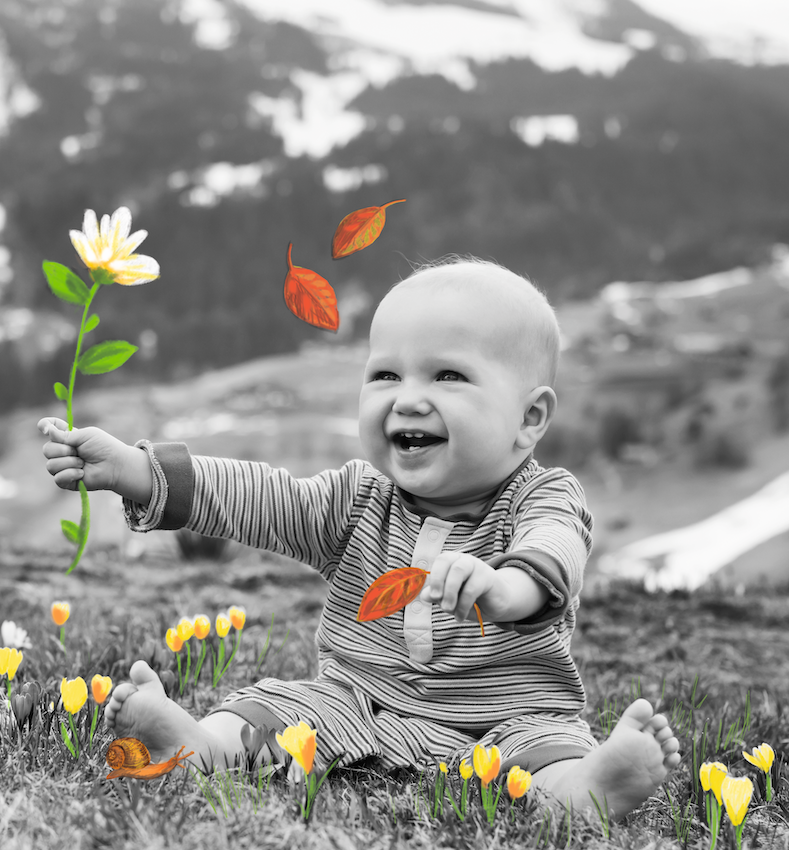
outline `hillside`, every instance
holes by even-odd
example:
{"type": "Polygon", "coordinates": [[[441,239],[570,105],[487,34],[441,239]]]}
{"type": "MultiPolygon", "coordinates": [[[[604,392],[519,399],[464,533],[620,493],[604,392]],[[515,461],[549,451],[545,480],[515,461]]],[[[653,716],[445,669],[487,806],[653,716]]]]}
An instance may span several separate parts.
{"type": "MultiPolygon", "coordinates": [[[[125,202],[150,235],[141,249],[159,260],[163,279],[147,286],[103,294],[101,338],[153,339],[156,357],[133,359],[126,368],[140,379],[159,380],[291,350],[322,336],[284,311],[281,292],[287,243],[293,240],[295,261],[329,278],[349,318],[340,328],[345,339],[364,337],[371,304],[416,261],[458,251],[492,258],[534,277],[557,304],[590,296],[612,280],[681,280],[766,260],[774,243],[789,241],[789,147],[789,65],[736,62],[653,12],[621,0],[593,19],[579,17],[571,3],[556,21],[541,4],[530,17],[496,3],[441,3],[442,14],[473,10],[527,40],[505,39],[510,54],[473,53],[452,64],[453,39],[424,48],[420,58],[391,57],[393,33],[360,30],[353,36],[321,19],[313,3],[268,4],[268,16],[242,2],[222,4],[227,45],[209,47],[197,37],[214,28],[157,0],[121,0],[109,11],[88,0],[71,3],[68,16],[55,0],[7,0],[0,8],[2,90],[12,110],[0,143],[0,304],[3,310],[31,310],[24,334],[34,335],[44,312],[75,321],[68,306],[55,303],[39,269],[43,258],[77,265],[68,237],[87,206],[104,213],[125,202]],[[349,210],[404,197],[375,246],[339,263],[330,262],[327,248],[335,226],[349,210]],[[321,154],[309,153],[303,145],[325,132],[334,142],[321,154]],[[379,57],[377,79],[368,63],[379,57]],[[555,54],[535,48],[555,43],[555,54]],[[346,140],[333,136],[335,121],[346,140]]],[[[57,378],[58,336],[48,348],[36,335],[32,347],[7,332],[0,340],[0,405],[40,404],[57,378]]],[[[421,4],[373,4],[400,22],[421,4]]]]}

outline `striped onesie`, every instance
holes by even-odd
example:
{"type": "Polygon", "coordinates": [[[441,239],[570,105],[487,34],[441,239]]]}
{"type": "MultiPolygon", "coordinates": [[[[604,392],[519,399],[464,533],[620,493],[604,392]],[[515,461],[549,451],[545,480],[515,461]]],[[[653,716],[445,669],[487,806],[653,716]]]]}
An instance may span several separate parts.
{"type": "Polygon", "coordinates": [[[565,469],[542,469],[532,457],[501,484],[483,514],[438,517],[412,503],[410,496],[366,462],[358,460],[301,480],[264,463],[192,456],[183,443],[138,443],[150,456],[154,482],[152,500],[147,508],[125,500],[126,519],[133,530],[189,528],[200,534],[234,539],[248,545],[290,556],[314,567],[330,585],[316,636],[320,672],[313,681],[282,681],[269,678],[227,696],[219,710],[234,712],[252,724],[280,728],[304,720],[317,730],[317,760],[325,766],[339,756],[341,767],[375,756],[385,768],[415,766],[470,757],[476,743],[500,748],[503,766],[516,763],[532,772],[561,759],[582,757],[597,745],[580,714],[585,707],[585,693],[570,651],[584,567],[591,545],[591,520],[580,485],[565,469]],[[476,621],[457,622],[439,607],[416,600],[401,611],[377,621],[361,623],[355,619],[362,597],[371,583],[389,569],[413,566],[427,570],[441,551],[466,551],[496,568],[517,565],[548,588],[551,599],[544,609],[529,619],[514,623],[486,623],[484,638],[476,621]]]}

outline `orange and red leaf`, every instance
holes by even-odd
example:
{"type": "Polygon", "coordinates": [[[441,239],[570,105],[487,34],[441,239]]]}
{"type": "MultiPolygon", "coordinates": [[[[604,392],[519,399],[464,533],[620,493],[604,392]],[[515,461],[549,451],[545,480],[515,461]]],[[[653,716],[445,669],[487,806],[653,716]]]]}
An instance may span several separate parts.
{"type": "Polygon", "coordinates": [[[288,270],[284,286],[284,296],[286,304],[293,314],[302,320],[314,326],[336,332],[339,326],[339,317],[335,292],[329,282],[312,270],[293,265],[291,257],[292,243],[289,243],[287,251],[288,270]]]}
{"type": "Polygon", "coordinates": [[[367,590],[361,602],[357,616],[357,621],[364,622],[375,620],[385,617],[403,608],[416,598],[424,585],[428,572],[413,566],[391,570],[374,581],[367,590]]]}
{"type": "Polygon", "coordinates": [[[385,210],[391,205],[405,202],[405,199],[398,199],[379,206],[369,207],[357,210],[344,217],[338,226],[333,237],[331,250],[333,259],[341,259],[365,248],[377,239],[384,227],[386,215],[385,210]]]}

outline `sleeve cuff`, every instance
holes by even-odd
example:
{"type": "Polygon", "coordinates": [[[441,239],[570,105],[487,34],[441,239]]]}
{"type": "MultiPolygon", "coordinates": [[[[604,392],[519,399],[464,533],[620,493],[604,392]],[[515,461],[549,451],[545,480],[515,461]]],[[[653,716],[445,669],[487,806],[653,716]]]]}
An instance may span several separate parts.
{"type": "Polygon", "coordinates": [[[184,527],[187,523],[191,512],[194,478],[191,456],[185,443],[165,443],[153,444],[146,440],[142,440],[134,445],[147,453],[150,462],[152,474],[152,494],[150,504],[146,507],[124,498],[123,505],[127,523],[132,530],[142,532],[153,530],[174,530],[184,527]]]}
{"type": "Polygon", "coordinates": [[[515,552],[508,552],[493,558],[489,563],[495,570],[504,567],[517,567],[527,572],[533,579],[546,587],[552,596],[542,609],[529,617],[515,622],[495,623],[501,628],[508,631],[515,631],[520,634],[532,634],[546,629],[563,619],[570,605],[571,595],[561,567],[555,559],[545,553],[532,550],[524,550],[515,552]]]}

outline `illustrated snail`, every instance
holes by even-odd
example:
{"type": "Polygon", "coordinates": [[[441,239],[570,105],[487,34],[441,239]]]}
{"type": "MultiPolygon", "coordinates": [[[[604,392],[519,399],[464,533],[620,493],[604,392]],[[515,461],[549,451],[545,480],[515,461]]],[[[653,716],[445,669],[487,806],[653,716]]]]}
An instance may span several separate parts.
{"type": "Polygon", "coordinates": [[[169,773],[178,765],[186,770],[186,765],[182,764],[189,756],[194,755],[193,751],[181,756],[186,746],[182,746],[176,755],[165,762],[157,763],[151,763],[151,756],[146,746],[139,739],[128,737],[116,739],[110,744],[106,754],[106,762],[112,769],[106,778],[110,779],[124,777],[148,780],[154,779],[169,773]]]}

